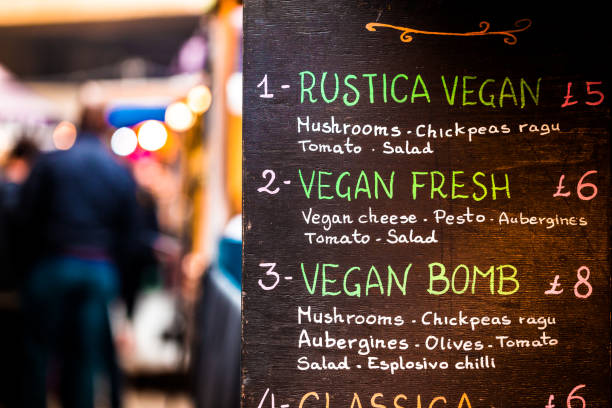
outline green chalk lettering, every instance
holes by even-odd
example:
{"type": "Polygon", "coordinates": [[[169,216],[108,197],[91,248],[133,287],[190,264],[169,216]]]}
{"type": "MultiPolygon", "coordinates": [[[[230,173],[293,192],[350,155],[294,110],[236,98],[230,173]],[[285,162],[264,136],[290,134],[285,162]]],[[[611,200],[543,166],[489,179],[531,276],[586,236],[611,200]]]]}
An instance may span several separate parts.
{"type": "Polygon", "coordinates": [[[493,79],[485,79],[487,80],[483,81],[480,87],[479,92],[479,99],[482,104],[486,106],[489,106],[495,108],[494,100],[496,96],[492,93],[487,96],[489,96],[489,100],[487,101],[484,99],[483,94],[484,89],[487,83],[493,82],[494,84],[495,80],[493,79]]]}
{"type": "Polygon", "coordinates": [[[440,263],[435,262],[428,265],[429,269],[429,287],[427,291],[430,294],[438,296],[443,294],[447,292],[449,288],[450,284],[449,279],[445,275],[446,269],[444,265],[440,263]],[[444,289],[440,290],[434,289],[434,281],[442,281],[444,285],[444,289]],[[435,274],[434,271],[436,267],[440,273],[435,274]]]}
{"type": "Polygon", "coordinates": [[[369,186],[369,182],[367,176],[367,175],[363,169],[360,173],[355,189],[355,199],[357,199],[360,192],[365,192],[370,200],[372,198],[371,193],[369,186]],[[362,183],[366,185],[362,188],[362,183]]]}
{"type": "Polygon", "coordinates": [[[495,284],[494,277],[495,279],[494,270],[494,266],[492,266],[488,269],[486,273],[484,273],[476,266],[474,266],[474,271],[472,283],[471,292],[473,295],[475,292],[476,283],[479,275],[480,276],[484,278],[488,276],[490,276],[489,280],[490,292],[492,294],[494,294],[494,282],[495,284]]]}
{"type": "Polygon", "coordinates": [[[326,269],[329,267],[330,268],[337,268],[340,266],[336,264],[323,264],[322,269],[322,296],[335,296],[339,295],[342,291],[331,292],[327,290],[327,284],[332,284],[336,282],[336,279],[327,279],[327,273],[326,269]]]}
{"type": "Polygon", "coordinates": [[[350,186],[347,186],[345,191],[341,193],[340,187],[342,179],[347,176],[350,176],[350,172],[346,171],[342,173],[341,173],[336,182],[336,193],[339,197],[348,200],[346,201],[351,201],[351,191],[350,186]]]}
{"type": "Polygon", "coordinates": [[[521,108],[524,108],[526,104],[525,95],[525,90],[527,90],[531,98],[537,107],[539,102],[540,84],[542,78],[541,77],[537,79],[536,91],[535,95],[532,90],[524,79],[522,77],[520,82],[521,92],[521,108]]]}
{"type": "Polygon", "coordinates": [[[465,293],[469,286],[470,276],[470,271],[468,267],[465,265],[461,264],[455,268],[452,275],[451,282],[451,288],[454,294],[461,294],[465,293]],[[465,281],[464,286],[461,290],[457,290],[456,285],[455,287],[456,276],[458,272],[458,271],[463,270],[465,273],[465,281]]]}
{"type": "Polygon", "coordinates": [[[475,91],[473,90],[468,90],[467,87],[467,82],[468,80],[477,79],[477,77],[475,76],[463,76],[462,80],[463,86],[462,100],[462,104],[463,106],[470,105],[475,105],[478,103],[474,101],[467,101],[467,95],[472,93],[475,91]]]}
{"type": "Polygon", "coordinates": [[[504,81],[501,88],[499,100],[499,107],[503,107],[504,98],[512,98],[514,105],[517,105],[517,101],[516,96],[511,80],[507,77],[505,77],[504,81]],[[509,87],[510,93],[505,93],[506,87],[509,87]]]}
{"type": "Polygon", "coordinates": [[[310,294],[310,295],[314,295],[316,288],[317,281],[319,269],[319,263],[316,264],[316,267],[313,279],[312,280],[312,285],[310,285],[307,276],[304,266],[304,263],[300,263],[301,270],[302,274],[307,290],[310,294]]]}
{"type": "Polygon", "coordinates": [[[384,295],[384,291],[382,282],[379,274],[375,266],[371,266],[371,267],[368,273],[366,288],[366,296],[370,295],[369,294],[369,290],[378,287],[381,295],[384,295]],[[372,275],[375,275],[376,279],[376,283],[371,283],[371,279],[372,275]]]}
{"type": "Polygon", "coordinates": [[[428,103],[430,103],[430,97],[425,84],[420,74],[417,74],[413,87],[411,97],[411,103],[413,103],[416,98],[424,97],[426,98],[428,103]],[[417,92],[417,86],[421,86],[422,92],[418,93],[417,92]]]}
{"type": "Polygon", "coordinates": [[[516,279],[517,271],[516,267],[509,265],[501,265],[497,268],[500,274],[499,283],[498,294],[505,296],[511,295],[518,291],[520,286],[518,280],[516,279]],[[504,286],[506,281],[510,281],[514,284],[514,288],[511,290],[504,290],[504,286]],[[508,276],[504,275],[504,268],[508,268],[512,270],[512,275],[508,276]]]}
{"type": "Polygon", "coordinates": [[[306,196],[309,200],[314,181],[315,171],[313,170],[311,174],[310,182],[308,187],[307,189],[306,184],[303,178],[301,169],[298,169],[299,177],[306,196]]]}
{"type": "Polygon", "coordinates": [[[495,183],[495,174],[493,173],[491,174],[492,190],[492,199],[495,200],[497,199],[497,195],[496,192],[499,191],[506,191],[506,194],[507,198],[511,198],[510,194],[510,190],[508,174],[506,172],[504,175],[505,181],[505,185],[502,187],[497,187],[495,183]]]}
{"type": "Polygon", "coordinates": [[[456,90],[458,82],[458,76],[455,76],[454,79],[452,91],[450,95],[449,96],[449,92],[446,81],[444,76],[442,74],[441,78],[446,97],[447,101],[449,105],[454,105],[455,100],[456,90]]]}
{"type": "Polygon", "coordinates": [[[335,81],[334,94],[332,98],[328,98],[326,97],[325,88],[325,80],[327,76],[327,72],[323,72],[321,80],[321,94],[323,99],[326,103],[330,103],[336,100],[337,97],[339,92],[339,78],[337,73],[334,73],[335,81]]]}
{"type": "Polygon", "coordinates": [[[361,76],[368,78],[369,88],[369,100],[372,105],[374,102],[374,89],[373,78],[377,76],[378,75],[374,73],[372,74],[364,74],[361,76]]]}
{"type": "Polygon", "coordinates": [[[316,77],[312,72],[308,71],[303,71],[298,74],[300,75],[301,91],[300,103],[304,103],[304,97],[307,92],[310,103],[314,103],[318,100],[312,96],[312,90],[316,83],[316,77]],[[310,77],[312,81],[309,87],[305,88],[305,76],[307,75],[310,77]]]}
{"type": "Polygon", "coordinates": [[[376,171],[374,172],[375,182],[375,198],[378,199],[379,197],[379,186],[381,186],[385,193],[388,198],[391,199],[393,198],[393,191],[395,171],[392,171],[391,174],[388,187],[385,182],[385,181],[379,173],[376,171]]]}
{"type": "Polygon", "coordinates": [[[482,195],[478,198],[475,191],[472,195],[472,197],[474,201],[480,201],[486,197],[487,195],[487,190],[486,186],[477,180],[477,177],[485,177],[487,176],[483,173],[481,172],[477,172],[473,175],[472,179],[475,185],[479,187],[483,190],[482,195]]]}
{"type": "Polygon", "coordinates": [[[439,196],[444,199],[448,195],[442,192],[442,188],[444,185],[445,181],[445,177],[443,173],[439,171],[433,171],[429,174],[431,174],[431,199],[434,199],[434,193],[438,193],[439,196]],[[436,185],[436,175],[441,177],[440,178],[440,184],[436,185]]]}
{"type": "Polygon", "coordinates": [[[425,184],[423,184],[417,183],[417,176],[421,175],[425,175],[429,174],[427,172],[413,171],[412,174],[413,178],[412,183],[412,196],[413,200],[415,200],[417,196],[417,192],[418,188],[425,187],[425,184]]]}
{"type": "Polygon", "coordinates": [[[358,266],[354,266],[347,270],[344,276],[343,283],[343,287],[344,291],[348,296],[359,297],[360,297],[361,293],[361,285],[358,283],[353,284],[354,290],[350,291],[347,287],[347,281],[350,274],[353,270],[358,271],[360,271],[360,268],[358,266]]]}
{"type": "Polygon", "coordinates": [[[409,264],[404,271],[403,277],[403,281],[404,282],[400,283],[399,279],[395,272],[389,264],[388,267],[388,275],[387,296],[391,296],[392,287],[394,282],[404,296],[406,295],[407,280],[408,274],[412,265],[413,264],[409,264]]]}
{"type": "Polygon", "coordinates": [[[395,88],[396,82],[398,78],[402,78],[408,81],[408,77],[404,74],[397,74],[393,79],[391,85],[391,95],[393,100],[398,103],[405,103],[408,98],[408,94],[405,94],[403,98],[399,99],[397,97],[395,92],[395,88]]]}
{"type": "Polygon", "coordinates": [[[461,198],[462,199],[470,197],[468,195],[456,194],[456,189],[459,188],[464,187],[464,184],[460,184],[456,183],[456,175],[462,174],[465,172],[463,171],[455,171],[455,169],[452,173],[451,195],[451,199],[457,199],[461,198]]]}
{"type": "Polygon", "coordinates": [[[349,82],[349,78],[351,80],[357,79],[357,76],[353,75],[347,75],[344,80],[344,83],[347,87],[351,89],[355,95],[353,101],[349,101],[349,94],[348,92],[343,95],[343,101],[346,106],[353,106],[357,104],[360,98],[360,93],[358,89],[352,84],[349,82]]]}
{"type": "Polygon", "coordinates": [[[333,173],[325,171],[318,171],[318,197],[320,200],[327,199],[333,199],[333,196],[327,196],[322,193],[323,188],[327,188],[331,186],[330,185],[322,183],[322,176],[325,175],[332,175],[333,173]]]}

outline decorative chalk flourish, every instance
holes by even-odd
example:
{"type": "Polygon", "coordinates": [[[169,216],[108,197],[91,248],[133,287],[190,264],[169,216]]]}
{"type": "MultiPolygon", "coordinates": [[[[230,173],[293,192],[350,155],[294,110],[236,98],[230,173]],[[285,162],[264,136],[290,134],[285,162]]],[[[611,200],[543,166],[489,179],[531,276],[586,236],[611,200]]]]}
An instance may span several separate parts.
{"type": "Polygon", "coordinates": [[[366,25],[366,29],[369,31],[376,31],[377,27],[391,28],[397,30],[402,31],[400,38],[401,41],[407,43],[411,42],[413,38],[412,34],[439,35],[446,36],[479,36],[498,35],[507,37],[503,39],[506,44],[513,45],[517,43],[517,37],[513,34],[527,30],[532,24],[531,20],[526,18],[518,20],[514,23],[515,29],[500,31],[489,31],[490,27],[490,23],[486,21],[482,21],[479,25],[481,29],[480,31],[476,31],[461,33],[439,32],[426,31],[380,23],[373,22],[366,25]]]}

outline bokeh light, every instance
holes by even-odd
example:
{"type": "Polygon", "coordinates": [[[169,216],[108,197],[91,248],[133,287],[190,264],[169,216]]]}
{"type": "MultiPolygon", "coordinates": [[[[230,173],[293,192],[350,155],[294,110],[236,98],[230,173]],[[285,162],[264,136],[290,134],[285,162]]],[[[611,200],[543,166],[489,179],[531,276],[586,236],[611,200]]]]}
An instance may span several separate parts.
{"type": "Polygon", "coordinates": [[[138,131],[138,144],[144,149],[150,151],[156,151],[163,147],[167,140],[168,136],[167,130],[161,122],[154,120],[148,120],[141,125],[138,131]]]}
{"type": "Polygon", "coordinates": [[[77,131],[75,126],[71,123],[67,121],[61,121],[56,127],[53,132],[52,138],[55,148],[59,150],[67,150],[71,148],[74,144],[76,140],[77,135],[77,131]]]}
{"type": "Polygon", "coordinates": [[[211,105],[212,97],[210,89],[204,85],[200,85],[195,87],[190,90],[187,96],[187,104],[192,111],[197,114],[201,114],[207,111],[211,105]]]}
{"type": "Polygon", "coordinates": [[[171,129],[178,132],[182,132],[186,131],[192,127],[195,121],[194,114],[186,104],[182,102],[175,102],[168,106],[165,113],[165,121],[171,129]]]}
{"type": "Polygon", "coordinates": [[[111,138],[110,143],[112,151],[116,154],[120,156],[125,156],[129,155],[135,151],[137,147],[138,143],[138,139],[136,134],[131,128],[127,127],[121,127],[115,131],[111,138]]]}
{"type": "Polygon", "coordinates": [[[226,84],[227,106],[230,113],[236,116],[242,116],[242,72],[236,72],[231,75],[226,84]]]}
{"type": "Polygon", "coordinates": [[[208,49],[205,38],[201,35],[196,34],[186,41],[179,52],[178,57],[178,65],[182,72],[198,72],[204,69],[208,52],[208,49]]]}

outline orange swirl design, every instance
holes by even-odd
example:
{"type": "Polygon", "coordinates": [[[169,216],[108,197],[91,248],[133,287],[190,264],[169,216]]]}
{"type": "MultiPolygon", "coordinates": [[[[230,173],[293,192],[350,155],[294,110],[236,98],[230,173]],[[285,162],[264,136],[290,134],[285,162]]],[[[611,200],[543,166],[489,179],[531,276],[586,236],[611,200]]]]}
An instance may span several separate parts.
{"type": "Polygon", "coordinates": [[[513,45],[517,43],[517,38],[515,34],[526,30],[531,27],[532,23],[530,19],[518,19],[513,25],[517,28],[513,29],[500,31],[490,31],[490,23],[486,21],[479,22],[480,31],[475,31],[462,33],[440,32],[427,31],[381,23],[372,22],[367,24],[365,26],[368,31],[376,31],[377,27],[389,28],[401,31],[400,40],[403,42],[408,43],[413,40],[413,34],[415,34],[449,36],[458,36],[462,37],[475,36],[485,36],[494,35],[505,36],[504,41],[506,44],[513,45]]]}

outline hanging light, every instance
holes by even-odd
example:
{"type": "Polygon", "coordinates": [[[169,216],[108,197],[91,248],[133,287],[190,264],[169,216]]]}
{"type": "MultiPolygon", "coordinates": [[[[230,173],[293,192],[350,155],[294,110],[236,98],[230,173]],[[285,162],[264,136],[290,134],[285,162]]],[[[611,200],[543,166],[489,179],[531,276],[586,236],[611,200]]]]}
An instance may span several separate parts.
{"type": "Polygon", "coordinates": [[[155,151],[161,149],[166,143],[168,136],[167,130],[161,122],[154,120],[148,120],[141,125],[138,131],[138,144],[144,149],[150,151],[155,151]]]}
{"type": "Polygon", "coordinates": [[[171,129],[178,132],[182,132],[186,131],[194,125],[195,119],[194,114],[186,104],[182,102],[175,102],[168,106],[165,112],[165,121],[171,129]]]}
{"type": "Polygon", "coordinates": [[[190,90],[187,96],[187,104],[192,111],[197,114],[201,114],[207,111],[211,105],[212,99],[211,91],[206,85],[200,85],[195,87],[190,90]]]}
{"type": "Polygon", "coordinates": [[[121,127],[114,132],[111,138],[110,142],[112,151],[116,154],[120,156],[125,156],[129,155],[135,151],[137,147],[138,143],[138,139],[136,134],[131,128],[127,127],[121,127]]]}

